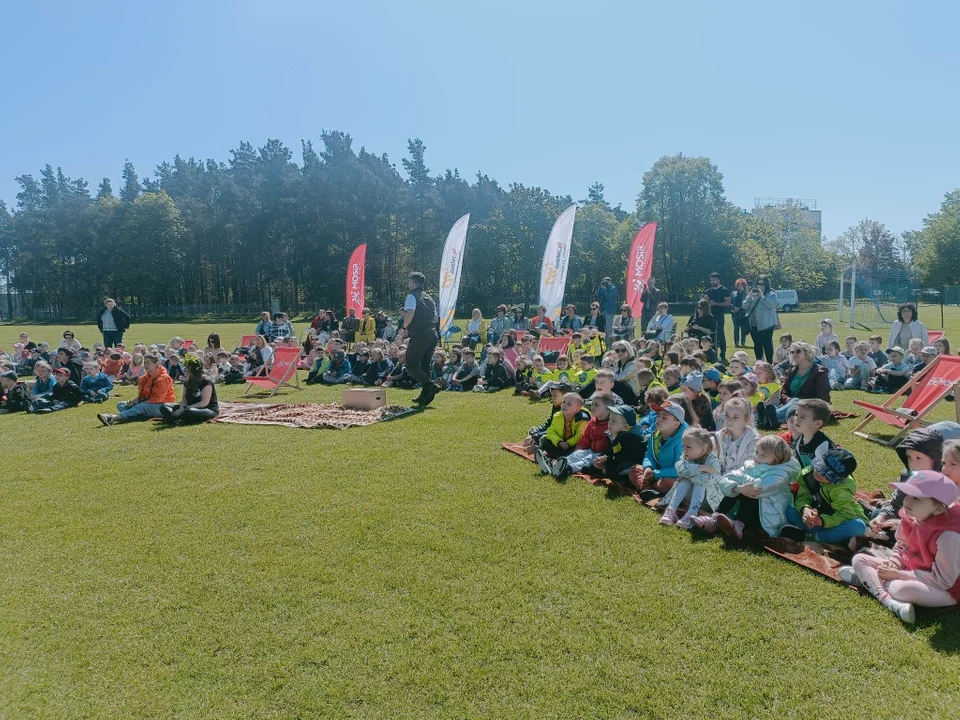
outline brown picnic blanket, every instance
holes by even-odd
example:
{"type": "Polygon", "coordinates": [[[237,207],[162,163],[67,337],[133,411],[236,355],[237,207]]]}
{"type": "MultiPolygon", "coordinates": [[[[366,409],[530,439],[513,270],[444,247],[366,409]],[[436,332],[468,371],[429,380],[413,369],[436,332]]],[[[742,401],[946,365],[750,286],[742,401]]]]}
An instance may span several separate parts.
{"type": "MultiPolygon", "coordinates": [[[[836,582],[841,582],[837,572],[840,567],[849,564],[853,554],[847,547],[810,542],[800,543],[784,538],[755,538],[753,543],[778,557],[801,566],[836,582]]],[[[607,479],[594,477],[581,473],[570,476],[582,479],[593,485],[604,486],[611,490],[630,496],[638,503],[655,510],[658,500],[644,502],[634,490],[607,479]]],[[[525,449],[521,443],[501,443],[502,448],[529,461],[535,461],[533,453],[525,449]]],[[[857,550],[880,554],[890,553],[888,549],[868,541],[857,550]]],[[[874,502],[884,496],[878,492],[870,493],[858,491],[857,498],[874,502]]]]}
{"type": "Polygon", "coordinates": [[[379,422],[391,420],[415,412],[413,408],[391,405],[369,410],[346,409],[337,403],[324,404],[314,403],[241,403],[219,402],[220,415],[212,421],[222,423],[274,425],[303,428],[343,429],[370,425],[379,422]]]}

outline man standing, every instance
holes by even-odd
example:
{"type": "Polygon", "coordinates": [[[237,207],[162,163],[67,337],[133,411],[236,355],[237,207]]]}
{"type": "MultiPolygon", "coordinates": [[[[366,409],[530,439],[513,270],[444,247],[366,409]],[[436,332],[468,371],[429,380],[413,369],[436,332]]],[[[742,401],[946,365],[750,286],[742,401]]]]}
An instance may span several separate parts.
{"type": "Polygon", "coordinates": [[[641,334],[646,331],[647,326],[656,312],[657,307],[661,301],[661,292],[657,286],[656,281],[654,277],[650,277],[644,286],[641,295],[641,300],[642,306],[640,322],[641,326],[641,334]]]}
{"type": "Polygon", "coordinates": [[[721,362],[727,364],[725,329],[725,317],[728,310],[731,306],[731,292],[720,283],[720,274],[714,271],[709,277],[710,286],[705,293],[711,308],[711,312],[716,318],[717,326],[716,341],[719,351],[721,362]]]}
{"type": "Polygon", "coordinates": [[[433,354],[439,341],[439,320],[436,304],[432,297],[424,291],[425,277],[421,272],[415,272],[410,275],[408,285],[409,293],[406,297],[401,313],[404,328],[409,336],[405,357],[407,374],[421,385],[421,394],[412,402],[425,406],[432,402],[440,388],[430,379],[429,369],[433,354]]]}
{"type": "Polygon", "coordinates": [[[606,326],[605,331],[608,336],[613,334],[613,324],[614,316],[618,314],[620,310],[618,298],[618,289],[612,282],[611,277],[604,277],[597,292],[597,297],[601,304],[601,310],[605,317],[606,321],[606,326]]]}
{"type": "Polygon", "coordinates": [[[128,314],[117,306],[115,300],[107,298],[97,317],[97,324],[103,336],[104,346],[108,348],[113,347],[122,342],[124,332],[130,325],[130,318],[128,314]]]}

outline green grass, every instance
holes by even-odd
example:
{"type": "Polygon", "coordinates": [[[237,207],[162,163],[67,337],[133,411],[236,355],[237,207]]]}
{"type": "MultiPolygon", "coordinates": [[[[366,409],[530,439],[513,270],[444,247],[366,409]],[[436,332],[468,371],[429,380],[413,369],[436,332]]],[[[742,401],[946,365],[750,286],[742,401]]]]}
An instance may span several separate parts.
{"type": "MultiPolygon", "coordinates": [[[[656,514],[579,481],[556,483],[498,447],[541,420],[547,408],[504,395],[443,394],[427,412],[389,423],[341,432],[230,425],[162,429],[148,422],[101,429],[93,405],[48,416],[0,416],[6,456],[0,483],[0,717],[129,717],[232,718],[349,717],[667,718],[956,717],[960,683],[960,613],[906,628],[874,601],[767,555],[658,526],[656,514]]],[[[901,469],[894,452],[853,438],[851,419],[828,430],[858,455],[861,486],[882,489],[901,469]]],[[[215,328],[229,346],[253,324],[136,325],[127,340],[166,341],[175,334],[202,340],[215,328]]],[[[783,316],[789,330],[812,340],[820,314],[783,316]]],[[[312,387],[283,399],[334,401],[335,389],[312,387]]],[[[29,327],[36,340],[59,338],[59,327],[29,327]]],[[[9,348],[22,328],[1,326],[0,345],[9,348]]],[[[835,406],[849,410],[858,392],[836,393],[835,406]]],[[[96,328],[74,327],[80,340],[93,343],[96,328]]],[[[949,333],[960,338],[960,313],[950,313],[949,333]]],[[[407,402],[413,393],[390,390],[391,401],[407,402]]],[[[240,394],[234,387],[220,389],[225,400],[240,394]]],[[[938,416],[952,417],[953,405],[944,405],[938,416]]]]}

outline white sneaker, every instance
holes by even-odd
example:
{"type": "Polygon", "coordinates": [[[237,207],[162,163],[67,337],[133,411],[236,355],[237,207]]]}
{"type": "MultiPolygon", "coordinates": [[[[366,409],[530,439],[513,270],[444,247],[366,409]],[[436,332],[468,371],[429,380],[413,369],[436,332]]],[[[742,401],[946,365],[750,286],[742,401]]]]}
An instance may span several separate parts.
{"type": "Polygon", "coordinates": [[[549,459],[543,450],[538,447],[535,451],[535,459],[541,471],[545,474],[551,474],[552,467],[549,459]]]}
{"type": "Polygon", "coordinates": [[[838,575],[841,581],[845,584],[861,588],[865,587],[856,574],[852,566],[843,566],[838,569],[838,575]]]}
{"type": "Polygon", "coordinates": [[[899,601],[890,598],[883,605],[896,615],[904,622],[908,624],[915,624],[916,620],[915,609],[913,604],[899,601]]]}

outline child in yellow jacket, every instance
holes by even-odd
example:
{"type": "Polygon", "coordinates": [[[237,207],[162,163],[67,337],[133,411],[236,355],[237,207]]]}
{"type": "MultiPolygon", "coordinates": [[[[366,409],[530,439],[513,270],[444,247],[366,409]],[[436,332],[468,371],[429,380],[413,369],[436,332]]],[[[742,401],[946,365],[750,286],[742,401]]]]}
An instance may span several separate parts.
{"type": "Polygon", "coordinates": [[[575,449],[578,442],[591,417],[589,412],[583,409],[584,399],[574,392],[569,392],[564,395],[560,408],[560,412],[554,415],[544,435],[541,439],[537,454],[538,464],[541,464],[542,456],[549,458],[568,455],[575,449]]]}

